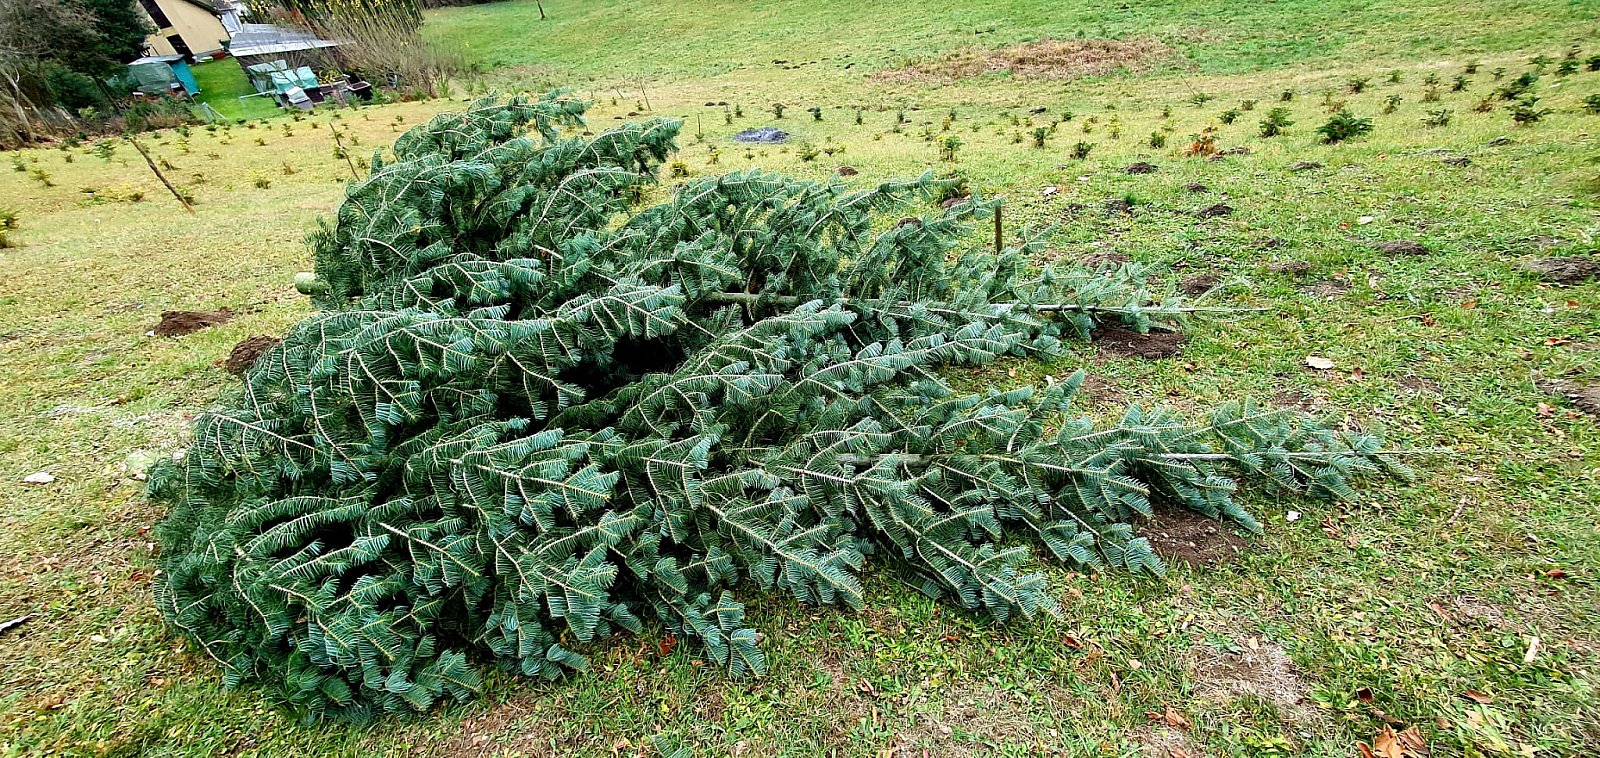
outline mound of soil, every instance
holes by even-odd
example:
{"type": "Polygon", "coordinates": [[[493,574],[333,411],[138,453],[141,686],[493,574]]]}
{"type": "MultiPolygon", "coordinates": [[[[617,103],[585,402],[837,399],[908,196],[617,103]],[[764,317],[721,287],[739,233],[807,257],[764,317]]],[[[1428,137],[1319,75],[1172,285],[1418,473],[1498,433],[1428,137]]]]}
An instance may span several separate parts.
{"type": "Polygon", "coordinates": [[[1105,211],[1107,215],[1128,215],[1132,213],[1133,209],[1133,205],[1127,200],[1123,198],[1108,198],[1105,203],[1105,211]]]}
{"type": "Polygon", "coordinates": [[[1189,182],[1184,185],[1184,189],[1192,193],[1200,193],[1209,192],[1210,188],[1206,185],[1200,182],[1189,182]]]}
{"type": "Polygon", "coordinates": [[[1292,172],[1299,172],[1320,169],[1324,167],[1322,163],[1314,161],[1300,161],[1288,166],[1288,170],[1292,172]]]}
{"type": "Polygon", "coordinates": [[[1131,261],[1131,256],[1126,253],[1115,251],[1090,254],[1081,259],[1082,265],[1092,269],[1101,269],[1116,268],[1131,261]]]}
{"type": "Polygon", "coordinates": [[[1230,215],[1234,212],[1233,208],[1225,203],[1218,203],[1203,208],[1196,212],[1197,217],[1202,218],[1211,218],[1230,215]]]}
{"type": "Polygon", "coordinates": [[[1390,255],[1406,255],[1410,256],[1425,255],[1430,252],[1426,246],[1414,240],[1396,240],[1379,243],[1376,247],[1378,251],[1390,255]]]}
{"type": "Polygon", "coordinates": [[[1590,384],[1586,385],[1571,381],[1561,380],[1541,380],[1535,383],[1543,392],[1565,398],[1581,411],[1592,417],[1600,419],[1600,384],[1590,384]]]}
{"type": "Polygon", "coordinates": [[[1140,161],[1129,165],[1123,171],[1128,174],[1148,174],[1156,172],[1158,168],[1157,166],[1148,162],[1140,161]]]}
{"type": "Polygon", "coordinates": [[[1570,283],[1600,276],[1600,258],[1576,256],[1572,257],[1554,257],[1530,260],[1522,263],[1521,268],[1546,280],[1559,283],[1570,283]]]}
{"type": "Polygon", "coordinates": [[[1440,159],[1442,164],[1454,167],[1465,167],[1471,164],[1471,159],[1466,156],[1451,156],[1440,159]]]}
{"type": "Polygon", "coordinates": [[[1182,332],[1157,331],[1141,334],[1118,324],[1098,324],[1092,333],[1092,339],[1102,351],[1109,352],[1117,355],[1150,359],[1161,359],[1171,357],[1181,352],[1186,336],[1182,332]]]}
{"type": "Polygon", "coordinates": [[[1044,40],[999,48],[970,47],[933,60],[924,61],[875,74],[875,79],[899,83],[946,82],[988,74],[1007,73],[1020,79],[1039,80],[1066,80],[1113,74],[1124,70],[1137,72],[1149,69],[1156,61],[1176,55],[1174,49],[1152,38],[1131,40],[1094,39],[1044,40]]]}
{"type": "Polygon", "coordinates": [[[836,168],[836,173],[840,176],[854,176],[859,174],[859,171],[853,167],[848,165],[842,165],[836,168]]]}
{"type": "Polygon", "coordinates": [[[1219,152],[1218,156],[1248,156],[1253,154],[1253,150],[1246,146],[1238,146],[1226,149],[1219,152]]]}
{"type": "Polygon", "coordinates": [[[252,336],[240,342],[233,347],[228,356],[223,362],[224,369],[233,375],[242,375],[252,367],[263,354],[281,342],[280,338],[269,336],[252,336]]]}
{"type": "Polygon", "coordinates": [[[948,210],[959,204],[967,201],[971,199],[970,194],[946,199],[940,205],[941,209],[948,210]]]}
{"type": "Polygon", "coordinates": [[[1199,567],[1232,560],[1242,551],[1248,548],[1249,542],[1236,534],[1224,523],[1191,511],[1173,508],[1157,510],[1154,517],[1141,526],[1139,531],[1150,543],[1155,552],[1168,562],[1180,562],[1199,567]]]}
{"type": "Polygon", "coordinates": [[[215,311],[208,312],[192,311],[162,311],[160,322],[151,330],[155,336],[170,337],[179,337],[228,322],[235,315],[226,306],[215,311]]]}
{"type": "Polygon", "coordinates": [[[773,127],[760,127],[739,132],[732,136],[735,141],[745,143],[781,143],[786,142],[789,136],[787,132],[773,127]]]}
{"type": "Polygon", "coordinates": [[[1179,290],[1186,294],[1192,296],[1200,295],[1216,287],[1221,281],[1220,277],[1212,274],[1203,274],[1185,278],[1180,284],[1179,290]]]}

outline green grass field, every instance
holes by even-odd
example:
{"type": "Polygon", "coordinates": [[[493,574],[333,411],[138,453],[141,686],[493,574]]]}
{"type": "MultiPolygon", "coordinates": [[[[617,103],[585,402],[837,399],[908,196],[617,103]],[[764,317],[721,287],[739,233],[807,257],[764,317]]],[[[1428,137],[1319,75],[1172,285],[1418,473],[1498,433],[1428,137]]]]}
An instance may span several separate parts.
{"type": "MultiPolygon", "coordinates": [[[[692,176],[759,166],[823,180],[849,164],[861,185],[928,171],[961,173],[979,193],[1005,196],[1007,234],[1049,230],[1051,257],[1127,256],[1173,286],[1206,274],[1218,282],[1202,303],[1263,309],[1193,322],[1183,353],[1161,361],[1119,356],[1084,344],[1055,364],[1012,363],[953,375],[964,386],[1024,384],[1086,368],[1093,376],[1084,412],[1109,415],[1136,401],[1199,410],[1241,393],[1382,429],[1396,447],[1449,449],[1414,461],[1416,480],[1375,482],[1354,502],[1330,504],[1246,494],[1267,532],[1233,557],[1202,532],[1198,548],[1223,555],[1153,580],[1048,567],[1067,610],[1065,620],[997,625],[922,597],[883,571],[868,570],[869,610],[855,613],[747,594],[772,670],[763,680],[730,682],[705,667],[689,644],[663,654],[659,630],[593,647],[593,672],[550,684],[493,674],[483,700],[369,728],[295,723],[257,690],[224,691],[217,667],[165,629],[149,597],[158,509],[141,496],[138,470],[184,446],[187,420],[238,382],[216,365],[239,339],[281,332],[309,310],[290,277],[311,264],[300,238],[337,204],[350,169],[335,155],[326,114],[143,137],[198,204],[185,214],[125,144],[103,159],[90,147],[25,151],[0,170],[0,207],[18,215],[0,260],[0,620],[31,616],[0,635],[0,755],[657,755],[656,739],[706,755],[1354,756],[1383,729],[1416,726],[1436,756],[1600,755],[1600,421],[1535,387],[1541,379],[1600,382],[1600,282],[1553,286],[1518,268],[1541,255],[1595,255],[1600,227],[1600,118],[1581,107],[1600,91],[1600,72],[1555,73],[1569,46],[1600,54],[1600,25],[1590,3],[1537,0],[1224,3],[1199,0],[1130,4],[984,2],[938,5],[911,0],[680,4],[622,0],[550,1],[542,24],[531,1],[430,12],[425,29],[440,44],[460,44],[490,72],[472,91],[568,85],[593,100],[596,131],[634,115],[685,118],[680,159],[692,176]],[[1155,41],[1166,53],[1131,61],[1141,71],[1075,79],[892,77],[882,72],[917,62],[937,73],[950,52],[1075,37],[1155,41]],[[1481,113],[1474,106],[1542,54],[1552,57],[1535,89],[1550,115],[1518,127],[1502,102],[1481,113]],[[180,339],[146,336],[164,309],[235,311],[233,321],[180,339]],[[1315,140],[1331,99],[1376,122],[1371,137],[1333,146],[1315,140]],[[740,146],[731,133],[760,125],[790,130],[790,145],[740,146]],[[1210,124],[1222,149],[1249,148],[1213,161],[1181,153],[1210,124]],[[1272,107],[1288,108],[1293,125],[1280,137],[1261,138],[1257,125],[1272,107]],[[1384,253],[1382,242],[1422,243],[1424,255],[1384,253]],[[1440,102],[1422,102],[1428,75],[1439,76],[1440,102]],[[1451,85],[1469,61],[1482,63],[1458,93],[1451,85]],[[959,137],[954,162],[940,159],[947,137],[959,137]],[[1156,165],[1154,174],[1124,173],[1137,160],[1156,165]],[[37,470],[56,477],[49,485],[23,484],[37,470]],[[1448,126],[1422,123],[1447,108],[1448,126]]],[[[456,100],[379,106],[337,114],[367,154],[456,100]]]]}
{"type": "Polygon", "coordinates": [[[201,90],[195,97],[196,102],[208,104],[226,119],[265,119],[283,114],[269,97],[243,97],[254,93],[247,76],[236,60],[224,59],[194,66],[192,70],[201,90]]]}

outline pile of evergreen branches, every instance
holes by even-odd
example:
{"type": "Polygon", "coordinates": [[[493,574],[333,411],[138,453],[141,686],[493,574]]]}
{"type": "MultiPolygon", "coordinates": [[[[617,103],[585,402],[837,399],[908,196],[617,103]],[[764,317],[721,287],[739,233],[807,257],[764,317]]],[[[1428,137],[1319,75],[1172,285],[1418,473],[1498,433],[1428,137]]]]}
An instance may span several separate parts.
{"type": "Polygon", "coordinates": [[[941,367],[986,364],[1004,356],[1047,358],[1106,319],[1143,329],[1180,320],[1185,308],[1149,298],[1140,272],[1028,267],[1034,244],[992,253],[968,240],[971,222],[997,212],[997,203],[971,198],[941,209],[929,202],[951,185],[929,177],[858,190],[755,170],[687,182],[659,204],[638,208],[680,128],[670,119],[630,124],[585,139],[558,133],[581,122],[582,104],[553,94],[537,100],[485,101],[407,132],[312,239],[317,271],[299,282],[320,307],[249,371],[242,389],[196,420],[188,454],[152,473],[151,493],[168,507],[156,600],[165,617],[225,669],[227,682],[265,681],[308,715],[360,720],[474,695],[480,683],[470,658],[549,678],[585,666],[582,645],[653,621],[704,646],[704,654],[734,677],[763,671],[763,657],[735,589],[782,590],[805,602],[862,606],[861,570],[869,556],[941,598],[1000,619],[1057,610],[1044,577],[1027,569],[1036,547],[1068,564],[1159,572],[1161,565],[1131,525],[1158,502],[1258,528],[1232,498],[1238,477],[1281,492],[1344,497],[1354,475],[1395,470],[1374,439],[1245,402],[1227,403],[1199,424],[1135,406],[1110,427],[1063,415],[1082,375],[1048,388],[961,395],[940,379],[941,367]]]}

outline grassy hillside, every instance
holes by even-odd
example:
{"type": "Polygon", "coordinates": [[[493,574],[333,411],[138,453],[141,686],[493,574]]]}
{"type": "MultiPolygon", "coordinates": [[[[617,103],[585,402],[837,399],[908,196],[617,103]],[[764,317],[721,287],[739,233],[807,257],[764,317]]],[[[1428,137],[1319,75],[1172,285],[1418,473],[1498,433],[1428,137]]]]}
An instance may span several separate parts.
{"type": "MultiPolygon", "coordinates": [[[[495,674],[483,701],[368,729],[294,723],[255,691],[224,692],[216,666],[165,630],[149,599],[157,509],[140,496],[139,470],[184,445],[186,419],[237,383],[215,363],[245,336],[279,333],[308,310],[289,278],[310,264],[300,237],[337,203],[350,168],[334,154],[329,113],[144,138],[198,203],[192,216],[179,209],[126,144],[102,158],[91,145],[15,153],[17,172],[0,166],[0,207],[18,215],[0,266],[0,620],[31,616],[0,635],[0,755],[655,755],[654,737],[708,755],[1353,756],[1387,725],[1416,726],[1438,756],[1599,754],[1600,424],[1535,381],[1600,382],[1600,282],[1552,285],[1519,268],[1542,255],[1593,255],[1600,230],[1600,119],[1581,106],[1600,91],[1600,71],[1558,76],[1550,63],[1535,88],[1549,116],[1517,127],[1503,103],[1474,107],[1539,54],[1600,53],[1592,9],[1580,2],[1404,3],[1018,3],[547,3],[548,23],[522,0],[429,14],[429,34],[469,44],[499,85],[568,82],[597,100],[590,127],[598,131],[636,114],[684,117],[683,166],[693,176],[756,165],[823,180],[849,164],[861,185],[925,171],[960,172],[975,190],[1007,197],[1007,234],[1048,229],[1052,257],[1145,263],[1172,288],[1192,286],[1202,302],[1264,309],[1195,323],[1181,355],[1147,360],[1084,344],[1054,365],[1018,363],[953,376],[963,386],[1011,386],[1086,368],[1094,375],[1083,411],[1108,415],[1135,401],[1196,410],[1241,393],[1383,428],[1397,447],[1449,449],[1418,461],[1416,481],[1378,483],[1355,502],[1327,505],[1250,493],[1244,499],[1268,528],[1258,540],[1170,517],[1145,529],[1164,552],[1195,557],[1161,581],[1048,568],[1068,610],[1063,621],[996,626],[925,598],[880,572],[868,577],[870,611],[850,613],[750,595],[772,675],[731,684],[656,630],[592,649],[594,672],[550,685],[495,674]],[[940,69],[951,50],[1076,35],[1152,39],[1176,51],[1140,72],[1078,80],[867,76],[918,60],[940,69]],[[179,339],[147,336],[164,309],[234,311],[232,321],[179,339]],[[1331,146],[1315,140],[1331,99],[1376,122],[1372,137],[1331,146]],[[790,145],[736,145],[734,131],[771,124],[793,133],[790,145]],[[1214,161],[1181,153],[1209,125],[1228,154],[1214,161]],[[1281,137],[1261,138],[1258,123],[1276,106],[1294,122],[1281,137]],[[1429,74],[1439,76],[1439,102],[1422,102],[1429,74]],[[941,142],[955,136],[955,161],[941,160],[941,142]],[[38,470],[56,477],[49,485],[22,483],[38,470]]],[[[359,157],[457,100],[341,112],[359,157]]]]}
{"type": "Polygon", "coordinates": [[[782,0],[758,3],[716,0],[692,5],[648,0],[545,3],[549,18],[541,22],[531,0],[515,0],[432,12],[426,30],[436,40],[460,47],[489,67],[544,67],[569,83],[646,76],[666,80],[736,78],[764,72],[804,92],[851,83],[868,72],[971,45],[993,47],[1042,38],[1160,38],[1182,53],[1170,69],[1203,74],[1234,74],[1288,66],[1373,65],[1439,57],[1449,58],[1544,47],[1557,50],[1595,33],[1594,8],[1568,0],[1483,0],[1463,3],[1397,0],[1285,0],[1247,4],[1222,0],[1164,0],[1127,2],[1003,0],[945,3],[922,0],[782,0]],[[783,70],[776,60],[803,67],[783,70]]]}

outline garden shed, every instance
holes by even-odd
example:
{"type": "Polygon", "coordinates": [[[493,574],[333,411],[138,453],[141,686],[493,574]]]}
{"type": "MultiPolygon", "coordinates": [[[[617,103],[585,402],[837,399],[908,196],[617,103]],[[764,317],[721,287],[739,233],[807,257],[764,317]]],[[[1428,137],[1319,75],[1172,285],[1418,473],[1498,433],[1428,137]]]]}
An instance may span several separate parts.
{"type": "Polygon", "coordinates": [[[233,35],[228,50],[248,72],[254,66],[282,61],[292,68],[312,66],[325,67],[335,60],[335,52],[340,43],[322,39],[306,31],[272,24],[242,23],[238,32],[233,35]]]}

